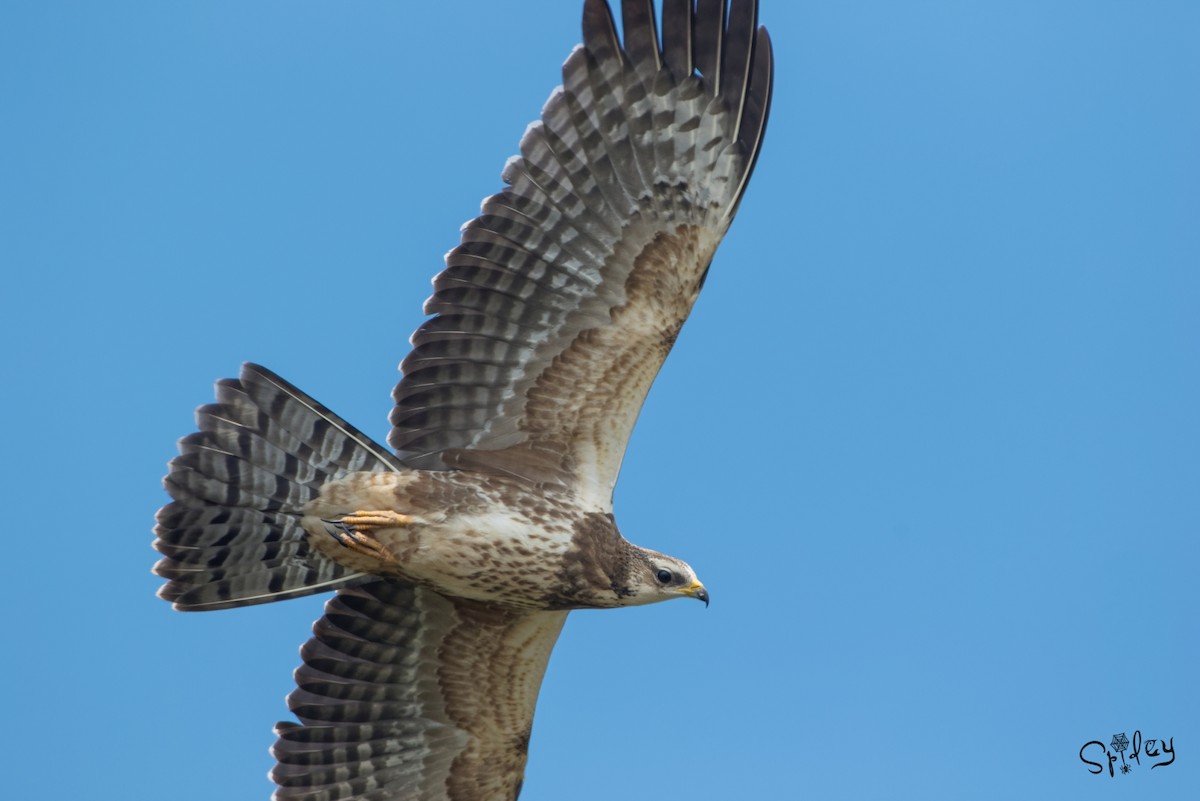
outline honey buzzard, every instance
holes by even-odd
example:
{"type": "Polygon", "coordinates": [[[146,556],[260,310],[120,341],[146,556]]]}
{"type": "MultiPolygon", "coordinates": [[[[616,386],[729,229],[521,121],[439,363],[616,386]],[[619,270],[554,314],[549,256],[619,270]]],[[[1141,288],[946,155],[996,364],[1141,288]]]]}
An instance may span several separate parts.
{"type": "Polygon", "coordinates": [[[197,410],[198,431],[182,439],[164,484],[173,500],[157,514],[158,575],[168,580],[159,594],[183,611],[231,608],[337,590],[306,644],[288,705],[300,723],[278,723],[273,774],[278,801],[514,801],[521,788],[537,695],[550,652],[570,609],[631,606],[685,596],[708,602],[707,592],[686,562],[630,544],[619,533],[612,515],[612,493],[628,439],[644,398],[702,287],[709,264],[739,205],[761,146],[772,90],[772,47],[751,0],[664,0],[660,41],[651,0],[623,0],[621,40],[605,0],[585,0],[582,40],[563,66],[563,78],[502,173],[507,188],[484,201],[439,275],[395,388],[388,451],[271,371],[251,364],[216,385],[216,402],[197,410]]]}

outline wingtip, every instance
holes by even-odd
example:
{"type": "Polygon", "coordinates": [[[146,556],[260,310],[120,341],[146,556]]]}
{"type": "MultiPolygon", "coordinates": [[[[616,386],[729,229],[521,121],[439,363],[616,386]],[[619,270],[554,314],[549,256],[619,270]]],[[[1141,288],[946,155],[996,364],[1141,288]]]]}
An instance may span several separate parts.
{"type": "Polygon", "coordinates": [[[585,0],[582,21],[583,46],[595,57],[603,57],[610,48],[615,54],[622,54],[613,16],[607,0],[585,0]]]}

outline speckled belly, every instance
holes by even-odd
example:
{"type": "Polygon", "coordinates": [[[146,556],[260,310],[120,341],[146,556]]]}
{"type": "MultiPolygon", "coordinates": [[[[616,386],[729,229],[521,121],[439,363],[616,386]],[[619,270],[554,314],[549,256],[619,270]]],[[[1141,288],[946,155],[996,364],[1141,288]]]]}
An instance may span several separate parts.
{"type": "Polygon", "coordinates": [[[538,493],[517,482],[473,476],[468,480],[456,472],[409,471],[353,474],[324,486],[319,497],[306,506],[303,524],[316,550],[353,570],[418,582],[450,595],[528,607],[539,607],[558,584],[563,555],[571,545],[572,522],[579,513],[570,498],[538,493]],[[394,561],[349,550],[330,534],[330,522],[359,511],[393,511],[410,517],[409,525],[375,529],[370,534],[394,556],[394,561]]]}

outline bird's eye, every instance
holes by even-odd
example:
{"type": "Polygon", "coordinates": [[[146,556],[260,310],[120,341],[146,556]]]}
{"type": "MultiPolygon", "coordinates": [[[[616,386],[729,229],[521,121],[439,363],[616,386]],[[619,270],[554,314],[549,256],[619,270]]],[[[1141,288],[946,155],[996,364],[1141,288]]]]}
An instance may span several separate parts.
{"type": "Polygon", "coordinates": [[[664,585],[670,584],[674,577],[670,570],[661,569],[656,572],[656,578],[658,582],[664,585]]]}

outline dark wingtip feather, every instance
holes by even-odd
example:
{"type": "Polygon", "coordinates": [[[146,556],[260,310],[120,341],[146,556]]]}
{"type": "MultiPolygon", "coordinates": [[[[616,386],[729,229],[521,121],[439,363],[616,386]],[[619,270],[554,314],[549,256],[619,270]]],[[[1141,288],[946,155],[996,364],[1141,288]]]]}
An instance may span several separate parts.
{"type": "Polygon", "coordinates": [[[759,27],[756,32],[754,44],[751,55],[751,68],[737,134],[739,143],[747,155],[748,163],[737,191],[736,198],[729,211],[729,217],[735,214],[758,160],[769,116],[773,87],[773,51],[770,37],[766,27],[759,27]]]}
{"type": "Polygon", "coordinates": [[[680,81],[692,74],[694,68],[693,61],[693,41],[692,0],[663,0],[662,47],[663,60],[676,81],[680,81]]]}
{"type": "Polygon", "coordinates": [[[612,57],[623,58],[622,51],[617,36],[614,19],[606,0],[585,0],[582,23],[583,43],[586,49],[599,61],[612,57]]]}
{"type": "Polygon", "coordinates": [[[764,27],[759,27],[756,35],[753,64],[742,124],[739,131],[743,145],[757,155],[763,134],[767,126],[772,98],[774,73],[773,47],[768,30],[764,27]]]}
{"type": "Polygon", "coordinates": [[[697,0],[693,25],[694,51],[694,64],[696,69],[703,77],[713,93],[720,92],[720,68],[724,43],[726,11],[725,0],[697,0]]]}
{"type": "Polygon", "coordinates": [[[643,78],[651,77],[661,69],[661,60],[658,44],[655,13],[651,0],[622,0],[623,45],[630,62],[643,78]]]}
{"type": "Polygon", "coordinates": [[[742,2],[734,2],[729,9],[724,48],[721,57],[721,74],[719,94],[724,98],[727,106],[739,120],[742,113],[751,69],[758,11],[756,0],[746,0],[742,2]]]}

